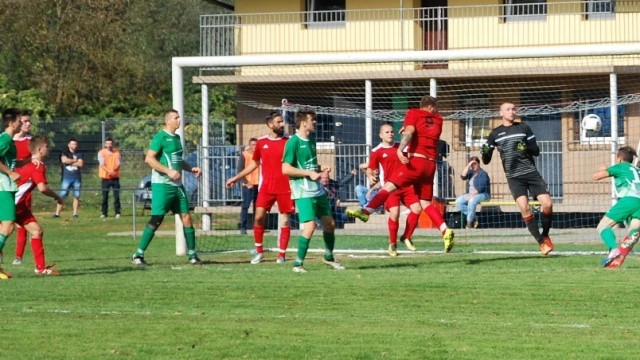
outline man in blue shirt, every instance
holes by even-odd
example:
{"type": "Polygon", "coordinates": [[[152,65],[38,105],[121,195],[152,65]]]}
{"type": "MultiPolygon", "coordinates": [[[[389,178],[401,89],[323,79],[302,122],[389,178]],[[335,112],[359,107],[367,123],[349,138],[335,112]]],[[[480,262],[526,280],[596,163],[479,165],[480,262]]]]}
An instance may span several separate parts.
{"type": "MultiPolygon", "coordinates": [[[[68,144],[68,150],[63,151],[60,157],[60,161],[62,174],[61,179],[62,179],[60,195],[64,200],[67,197],[70,189],[73,189],[73,217],[77,219],[80,200],[80,193],[82,184],[81,177],[81,169],[84,165],[83,154],[78,151],[78,140],[71,138],[68,144]]],[[[58,204],[54,215],[55,219],[59,217],[62,209],[62,205],[58,204]]]]}

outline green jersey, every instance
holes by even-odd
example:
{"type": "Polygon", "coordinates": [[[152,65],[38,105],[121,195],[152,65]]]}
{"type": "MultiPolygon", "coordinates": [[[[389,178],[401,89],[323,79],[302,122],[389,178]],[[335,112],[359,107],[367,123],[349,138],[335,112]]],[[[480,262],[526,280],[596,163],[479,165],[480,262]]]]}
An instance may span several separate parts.
{"type": "MultiPolygon", "coordinates": [[[[149,149],[156,152],[156,159],[164,166],[177,171],[182,171],[183,155],[183,149],[179,135],[169,133],[165,130],[161,130],[154,137],[151,142],[149,149]]],[[[165,174],[152,169],[152,184],[165,184],[175,186],[179,186],[182,184],[180,180],[174,181],[165,174]]]]}
{"type": "Polygon", "coordinates": [[[614,177],[616,192],[618,198],[627,197],[631,197],[640,198],[640,169],[628,162],[621,162],[608,168],[607,171],[610,176],[614,177]]]}
{"type": "MultiPolygon", "coordinates": [[[[282,163],[287,163],[297,168],[319,172],[320,170],[317,159],[316,150],[316,141],[313,135],[307,139],[302,139],[297,133],[289,138],[285,146],[282,163]]],[[[294,177],[290,176],[289,180],[293,199],[317,197],[325,194],[324,188],[319,180],[312,180],[307,177],[294,177]]]]}
{"type": "MultiPolygon", "coordinates": [[[[0,161],[6,166],[10,169],[13,170],[15,167],[17,152],[14,142],[11,136],[4,131],[0,136],[0,161]]],[[[15,182],[5,173],[0,171],[0,191],[4,191],[17,192],[18,188],[15,182]]]]}

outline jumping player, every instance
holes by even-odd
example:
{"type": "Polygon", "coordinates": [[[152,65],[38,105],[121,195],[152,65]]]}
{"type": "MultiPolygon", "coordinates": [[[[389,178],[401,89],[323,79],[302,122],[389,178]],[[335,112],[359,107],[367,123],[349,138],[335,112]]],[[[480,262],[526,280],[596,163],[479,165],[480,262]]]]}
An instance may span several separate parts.
{"type": "MultiPolygon", "coordinates": [[[[416,249],[411,239],[417,225],[421,210],[419,199],[414,190],[413,186],[408,186],[391,193],[385,202],[385,208],[389,213],[388,221],[389,235],[389,243],[388,253],[393,257],[398,256],[397,247],[397,238],[399,226],[400,208],[401,203],[408,207],[410,211],[406,220],[405,230],[400,239],[410,251],[415,251],[416,249]]],[[[372,150],[369,163],[366,172],[371,182],[378,180],[375,172],[379,172],[379,179],[383,185],[385,178],[396,172],[402,165],[397,155],[399,144],[394,142],[394,131],[392,125],[385,124],[380,127],[380,133],[381,143],[372,150]]]]}
{"type": "Polygon", "coordinates": [[[437,112],[437,100],[433,97],[427,95],[420,100],[420,109],[409,109],[405,117],[402,134],[402,138],[397,150],[397,155],[402,165],[397,171],[390,175],[382,188],[363,209],[353,209],[347,210],[347,214],[366,222],[372,212],[386,201],[390,194],[398,189],[413,186],[420,199],[420,204],[423,210],[431,219],[443,236],[445,252],[450,252],[454,244],[454,232],[448,228],[442,215],[436,207],[431,204],[433,196],[433,185],[436,166],[438,144],[442,130],[443,119],[437,112]],[[408,145],[408,153],[406,157],[402,151],[408,145]]]}
{"type": "Polygon", "coordinates": [[[44,195],[55,199],[57,204],[63,204],[64,200],[48,186],[44,161],[49,152],[49,144],[48,139],[44,136],[34,136],[30,142],[30,151],[34,159],[39,161],[37,165],[30,161],[21,167],[16,171],[20,174],[20,178],[17,183],[18,187],[18,191],[16,194],[16,224],[28,231],[31,236],[31,245],[35,266],[35,273],[38,275],[59,275],[59,271],[52,268],[52,266],[46,266],[44,246],[43,243],[43,230],[31,211],[31,203],[32,191],[37,187],[40,192],[44,195]]]}
{"type": "Polygon", "coordinates": [[[640,169],[632,164],[633,160],[638,155],[632,147],[626,146],[619,149],[616,156],[617,164],[609,167],[603,166],[593,174],[592,179],[596,181],[610,177],[615,178],[616,195],[618,199],[615,205],[610,208],[598,224],[597,229],[602,240],[610,251],[609,255],[602,263],[602,267],[617,268],[622,265],[626,257],[640,238],[639,227],[640,229],[640,169]],[[617,223],[622,223],[630,218],[628,234],[618,248],[615,234],[612,229],[617,223]]]}
{"type": "Polygon", "coordinates": [[[540,151],[535,136],[529,127],[522,122],[516,123],[516,108],[513,103],[505,102],[500,106],[500,114],[502,118],[502,124],[491,131],[487,139],[487,143],[482,146],[481,151],[482,160],[485,165],[490,163],[495,147],[499,151],[510,191],[519,208],[524,221],[529,231],[540,246],[541,252],[544,256],[548,254],[555,248],[548,234],[552,224],[552,203],[546,183],[536,168],[533,157],[539,155],[540,151]],[[541,202],[542,211],[542,234],[529,206],[529,195],[541,202]]]}
{"type": "Polygon", "coordinates": [[[280,229],[278,263],[284,263],[290,236],[289,216],[294,210],[294,205],[289,184],[289,178],[282,173],[282,158],[286,142],[290,138],[285,133],[285,123],[281,113],[273,112],[265,120],[270,133],[258,139],[253,155],[252,162],[241,171],[226,182],[228,188],[233,186],[236,182],[260,167],[260,177],[258,194],[254,218],[254,239],[255,251],[250,264],[258,264],[263,260],[264,254],[263,242],[267,215],[274,203],[278,202],[278,209],[280,213],[279,222],[280,229]]]}

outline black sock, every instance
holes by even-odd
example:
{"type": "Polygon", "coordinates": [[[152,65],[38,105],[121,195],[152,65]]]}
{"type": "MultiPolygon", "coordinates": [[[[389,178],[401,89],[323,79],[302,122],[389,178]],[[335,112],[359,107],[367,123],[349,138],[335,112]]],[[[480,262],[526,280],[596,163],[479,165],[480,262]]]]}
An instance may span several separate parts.
{"type": "Polygon", "coordinates": [[[530,216],[523,218],[528,229],[538,243],[541,244],[543,240],[543,239],[539,231],[538,224],[535,220],[532,214],[530,216]]]}
{"type": "Polygon", "coordinates": [[[551,228],[552,224],[552,213],[550,210],[547,214],[547,212],[543,211],[542,214],[542,233],[541,235],[543,238],[548,236],[550,228],[551,228]]]}

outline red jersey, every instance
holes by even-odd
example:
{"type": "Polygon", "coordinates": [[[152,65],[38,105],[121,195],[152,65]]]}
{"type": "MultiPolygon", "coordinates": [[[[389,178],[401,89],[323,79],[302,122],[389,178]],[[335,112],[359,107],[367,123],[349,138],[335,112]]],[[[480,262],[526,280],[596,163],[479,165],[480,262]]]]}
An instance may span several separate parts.
{"type": "Polygon", "coordinates": [[[31,135],[26,135],[25,137],[18,139],[14,137],[14,142],[17,150],[17,154],[16,159],[18,161],[26,159],[30,159],[32,155],[29,147],[30,143],[31,135]]]}
{"type": "Polygon", "coordinates": [[[399,144],[397,143],[390,146],[381,143],[372,150],[368,167],[373,170],[380,170],[379,177],[381,184],[384,184],[385,179],[398,170],[398,168],[402,165],[397,155],[399,144]]]}
{"type": "Polygon", "coordinates": [[[439,139],[442,131],[443,119],[439,114],[434,114],[422,109],[409,109],[405,117],[404,127],[413,126],[415,131],[408,146],[408,154],[417,153],[425,156],[430,160],[435,161],[437,157],[437,151],[439,139]]]}
{"type": "Polygon", "coordinates": [[[265,135],[257,140],[256,147],[253,156],[253,161],[260,161],[260,170],[259,191],[274,194],[291,194],[288,177],[282,173],[282,161],[285,145],[289,138],[287,134],[280,138],[272,139],[265,135]]]}
{"type": "Polygon", "coordinates": [[[46,168],[44,164],[37,166],[30,162],[15,170],[20,175],[20,179],[17,181],[18,191],[15,196],[15,200],[16,204],[20,204],[20,203],[29,205],[31,200],[32,191],[38,184],[47,183],[46,174],[46,168]]]}

